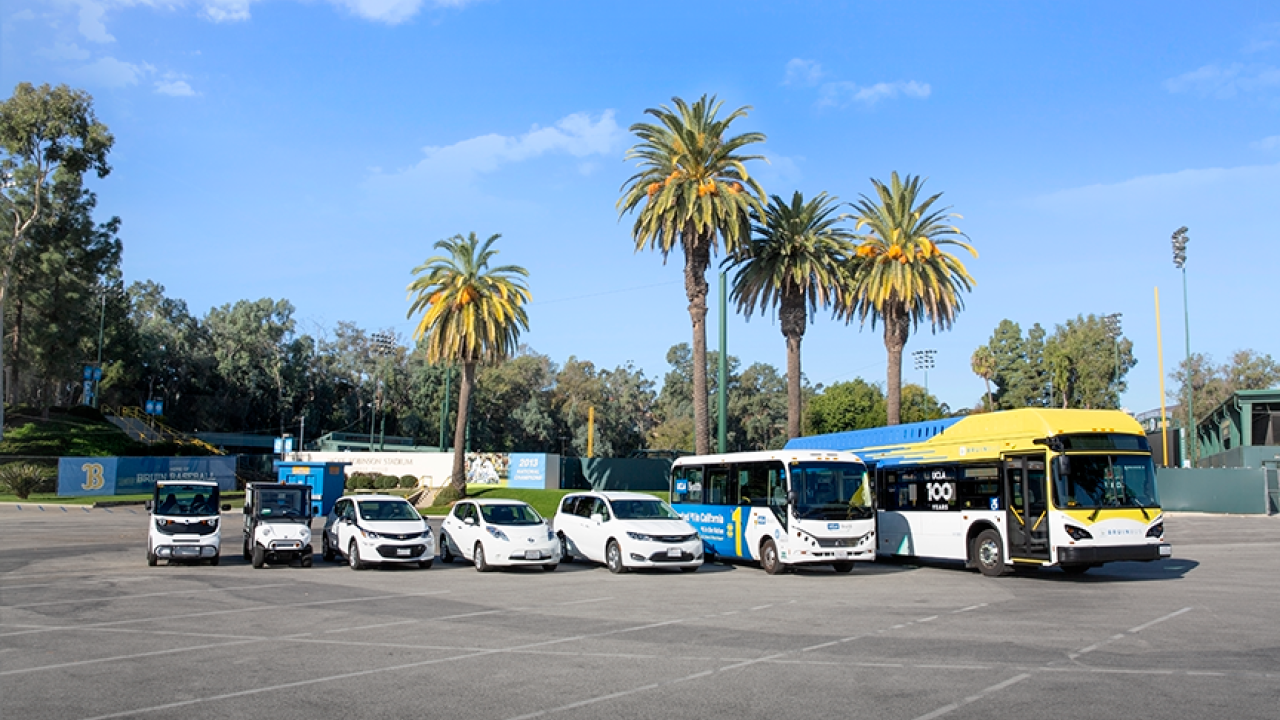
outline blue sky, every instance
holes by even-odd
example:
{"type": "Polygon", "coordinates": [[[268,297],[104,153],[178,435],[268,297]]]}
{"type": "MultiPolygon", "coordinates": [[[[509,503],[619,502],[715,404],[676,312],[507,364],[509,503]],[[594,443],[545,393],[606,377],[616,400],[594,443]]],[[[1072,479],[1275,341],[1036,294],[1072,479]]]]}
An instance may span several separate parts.
{"type": "MultiPolygon", "coordinates": [[[[1280,244],[1273,213],[1280,205],[1280,7],[1272,2],[883,3],[819,2],[652,3],[383,0],[3,0],[0,84],[65,83],[88,90],[116,138],[110,177],[95,184],[101,216],[121,216],[125,281],[155,280],[198,315],[237,299],[286,298],[295,305],[301,331],[322,335],[343,319],[410,338],[405,287],[435,241],[458,233],[501,234],[499,261],[528,267],[534,299],[524,343],[561,364],[572,355],[610,369],[630,361],[660,383],[669,346],[691,340],[679,258],[636,251],[614,204],[633,167],[622,160],[646,108],[707,93],[752,110],[733,130],[764,132],[767,162],[750,168],[770,194],[823,192],[851,202],[893,171],[922,175],[954,210],[981,257],[966,262],[977,284],[952,330],[934,335],[922,326],[906,348],[937,350],[928,388],[953,407],[973,406],[984,391],[968,360],[1003,318],[1052,328],[1079,314],[1120,314],[1138,360],[1123,404],[1137,412],[1160,405],[1154,291],[1159,286],[1166,372],[1184,356],[1181,274],[1172,265],[1170,234],[1187,225],[1191,346],[1223,363],[1238,348],[1280,356],[1276,291],[1280,244]]],[[[880,331],[817,317],[803,340],[803,366],[811,383],[884,379],[885,353],[880,331]]],[[[744,361],[785,367],[785,346],[774,315],[729,318],[729,352],[744,361]]],[[[718,333],[714,306],[707,327],[712,346],[718,333]]],[[[925,381],[907,360],[904,381],[925,381]]]]}

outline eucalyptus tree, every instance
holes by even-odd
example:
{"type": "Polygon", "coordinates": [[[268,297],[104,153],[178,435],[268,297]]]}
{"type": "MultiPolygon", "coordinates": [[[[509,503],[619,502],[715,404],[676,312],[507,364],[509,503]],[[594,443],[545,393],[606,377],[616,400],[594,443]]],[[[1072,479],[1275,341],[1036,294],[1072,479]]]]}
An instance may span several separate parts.
{"type": "Polygon", "coordinates": [[[960,292],[971,290],[974,281],[960,260],[941,248],[953,244],[978,257],[973,247],[957,238],[968,237],[949,222],[948,208],[933,208],[941,193],[922,198],[923,179],[909,175],[902,179],[894,172],[888,185],[872,178],[876,194],[874,199],[864,194],[854,206],[857,222],[855,230],[868,229],[861,236],[853,260],[846,267],[841,303],[836,311],[850,321],[856,316],[861,322],[882,323],[888,362],[886,390],[886,420],[891,426],[900,422],[902,353],[911,330],[928,321],[934,332],[949,328],[964,305],[960,292]]]}
{"type": "Polygon", "coordinates": [[[846,216],[837,214],[838,200],[823,193],[808,201],[797,190],[789,203],[774,194],[762,213],[753,213],[753,234],[724,264],[737,269],[732,286],[732,299],[749,318],[758,308],[763,315],[767,307],[776,305],[781,332],[787,340],[787,435],[793,438],[801,435],[801,343],[811,312],[830,307],[838,293],[841,268],[853,255],[855,249],[849,232],[838,225],[846,216]]]}
{"type": "Polygon", "coordinates": [[[460,497],[466,495],[465,446],[468,406],[479,362],[500,363],[519,347],[519,334],[529,326],[525,306],[532,298],[523,278],[528,278],[528,271],[516,265],[489,267],[498,251],[492,247],[501,236],[496,233],[483,242],[473,232],[466,236],[458,235],[435,242],[434,247],[444,253],[430,257],[412,271],[416,277],[407,287],[412,302],[407,316],[420,312],[422,316],[415,330],[415,339],[425,338],[426,360],[433,363],[456,363],[462,366],[459,394],[451,484],[460,497]]]}
{"type": "Polygon", "coordinates": [[[94,113],[91,95],[64,85],[53,88],[46,84],[37,88],[28,83],[19,83],[10,99],[0,102],[0,211],[7,226],[0,249],[0,357],[0,438],[3,432],[3,404],[9,397],[7,378],[4,369],[3,317],[11,278],[19,250],[29,242],[29,232],[46,211],[48,197],[56,186],[79,188],[84,174],[93,171],[101,178],[111,172],[106,157],[114,141],[106,126],[98,121],[94,113]]]}
{"type": "Polygon", "coordinates": [[[640,169],[624,183],[618,205],[621,214],[636,213],[632,234],[637,252],[650,247],[661,252],[664,259],[679,246],[684,256],[684,281],[692,327],[694,431],[695,449],[700,455],[709,451],[709,428],[706,333],[707,285],[705,274],[714,252],[721,248],[730,254],[750,236],[750,213],[761,211],[762,190],[744,164],[761,156],[741,154],[745,147],[765,140],[763,133],[728,134],[732,122],[747,115],[749,108],[744,106],[720,118],[721,101],[704,95],[690,105],[680,98],[672,98],[675,106],[645,109],[658,122],[633,124],[630,129],[640,140],[626,155],[627,160],[636,160],[640,169]]]}

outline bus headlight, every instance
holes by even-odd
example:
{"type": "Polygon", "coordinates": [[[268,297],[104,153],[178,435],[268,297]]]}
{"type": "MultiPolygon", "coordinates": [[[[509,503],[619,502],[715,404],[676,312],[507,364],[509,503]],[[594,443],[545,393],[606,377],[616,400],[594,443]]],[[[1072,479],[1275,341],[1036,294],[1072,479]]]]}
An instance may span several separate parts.
{"type": "Polygon", "coordinates": [[[1163,522],[1159,522],[1148,529],[1146,533],[1146,537],[1153,538],[1161,538],[1164,534],[1163,522]]]}
{"type": "Polygon", "coordinates": [[[1074,540],[1080,540],[1093,539],[1093,536],[1085,529],[1069,525],[1064,525],[1065,532],[1074,540]]]}

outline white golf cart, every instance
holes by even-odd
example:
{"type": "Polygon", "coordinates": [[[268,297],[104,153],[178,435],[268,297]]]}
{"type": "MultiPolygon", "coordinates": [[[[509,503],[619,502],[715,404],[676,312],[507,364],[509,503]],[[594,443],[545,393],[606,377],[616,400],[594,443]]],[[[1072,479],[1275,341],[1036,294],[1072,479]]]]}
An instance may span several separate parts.
{"type": "MultiPolygon", "coordinates": [[[[150,514],[147,550],[147,563],[151,566],[157,565],[159,559],[194,561],[206,561],[216,566],[220,559],[220,535],[219,488],[216,482],[195,480],[177,481],[158,481],[155,486],[152,500],[146,502],[145,507],[150,514]]],[[[222,505],[221,510],[230,510],[230,505],[222,505]]]]}
{"type": "Polygon", "coordinates": [[[311,567],[313,560],[311,542],[311,489],[307,485],[275,483],[250,483],[246,486],[243,553],[245,559],[251,561],[253,568],[261,568],[265,564],[291,564],[297,560],[302,567],[311,567]]]}

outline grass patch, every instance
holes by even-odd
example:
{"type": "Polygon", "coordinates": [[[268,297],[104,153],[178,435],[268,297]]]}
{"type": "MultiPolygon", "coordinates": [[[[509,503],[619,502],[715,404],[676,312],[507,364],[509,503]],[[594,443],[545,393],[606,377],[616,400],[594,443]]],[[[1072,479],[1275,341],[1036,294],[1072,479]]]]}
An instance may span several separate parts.
{"type": "Polygon", "coordinates": [[[52,457],[88,457],[137,455],[147,450],[147,446],[131,439],[121,430],[107,421],[62,414],[51,414],[49,419],[24,415],[8,418],[3,440],[0,444],[0,455],[52,457]]]}

